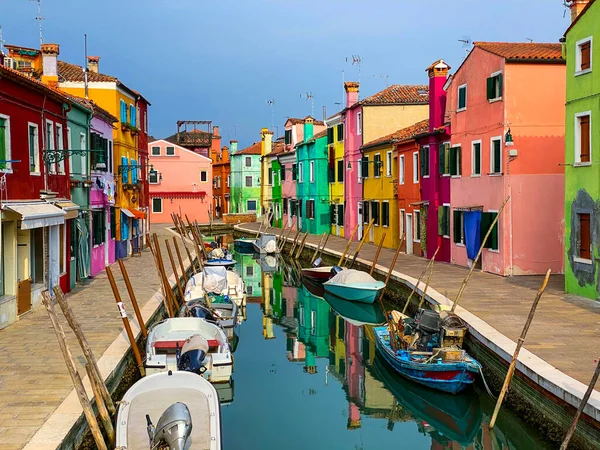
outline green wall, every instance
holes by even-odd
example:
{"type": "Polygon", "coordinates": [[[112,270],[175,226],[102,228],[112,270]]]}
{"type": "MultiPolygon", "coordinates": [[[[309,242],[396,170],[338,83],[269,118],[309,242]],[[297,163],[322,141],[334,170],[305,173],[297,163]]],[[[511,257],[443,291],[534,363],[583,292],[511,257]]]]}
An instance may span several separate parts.
{"type": "Polygon", "coordinates": [[[274,227],[282,227],[283,219],[282,220],[283,212],[282,185],[281,184],[281,165],[277,159],[273,158],[271,161],[271,167],[273,176],[272,193],[272,200],[274,213],[273,222],[274,227]]]}
{"type": "Polygon", "coordinates": [[[231,169],[230,204],[232,213],[243,213],[254,212],[260,217],[260,178],[261,170],[260,155],[255,155],[233,154],[231,158],[231,169]],[[248,201],[256,200],[256,211],[248,211],[248,201]],[[246,187],[246,176],[252,177],[252,187],[246,187]],[[251,165],[246,167],[246,157],[250,158],[251,165]]]}

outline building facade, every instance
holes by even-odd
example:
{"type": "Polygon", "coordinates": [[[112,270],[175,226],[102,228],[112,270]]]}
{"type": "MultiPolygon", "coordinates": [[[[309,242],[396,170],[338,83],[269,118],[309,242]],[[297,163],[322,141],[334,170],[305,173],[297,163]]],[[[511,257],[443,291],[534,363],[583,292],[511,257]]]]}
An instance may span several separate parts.
{"type": "Polygon", "coordinates": [[[248,147],[241,150],[232,152],[231,159],[231,200],[232,212],[240,214],[253,213],[260,217],[260,200],[261,186],[260,182],[261,170],[261,156],[262,142],[257,142],[248,147]]]}
{"type": "Polygon", "coordinates": [[[345,204],[344,193],[344,181],[346,170],[344,163],[344,126],[341,120],[341,114],[339,113],[326,120],[327,126],[328,174],[330,205],[331,211],[330,213],[331,233],[336,236],[344,237],[344,208],[345,204]]]}
{"type": "Polygon", "coordinates": [[[213,175],[213,205],[214,217],[221,218],[223,214],[229,213],[230,205],[230,190],[231,178],[230,180],[231,170],[229,150],[228,146],[224,146],[217,151],[211,151],[211,155],[213,175]]]}
{"type": "Polygon", "coordinates": [[[261,215],[267,215],[268,218],[273,210],[272,199],[272,185],[273,181],[272,172],[269,155],[273,149],[273,133],[266,128],[261,129],[261,156],[260,197],[260,203],[261,215]]]}
{"type": "Polygon", "coordinates": [[[296,191],[297,175],[296,150],[287,150],[287,145],[279,155],[279,161],[281,173],[281,186],[283,221],[284,226],[296,230],[296,223],[297,219],[296,215],[297,203],[296,191]]]}

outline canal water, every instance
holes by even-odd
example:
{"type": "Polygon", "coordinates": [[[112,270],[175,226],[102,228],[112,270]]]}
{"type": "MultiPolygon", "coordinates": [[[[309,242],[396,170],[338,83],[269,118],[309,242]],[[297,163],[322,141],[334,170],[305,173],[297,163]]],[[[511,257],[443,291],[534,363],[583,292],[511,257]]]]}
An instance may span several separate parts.
{"type": "Polygon", "coordinates": [[[248,293],[246,320],[238,329],[239,340],[234,356],[234,400],[222,407],[223,446],[226,450],[383,449],[545,449],[551,446],[510,412],[503,409],[493,432],[487,428],[495,403],[481,386],[456,396],[439,393],[416,385],[393,374],[377,355],[370,326],[361,323],[382,315],[380,310],[352,308],[353,304],[321,297],[314,286],[304,287],[292,263],[278,264],[274,258],[260,259],[253,255],[235,254],[236,269],[244,278],[248,293]]]}

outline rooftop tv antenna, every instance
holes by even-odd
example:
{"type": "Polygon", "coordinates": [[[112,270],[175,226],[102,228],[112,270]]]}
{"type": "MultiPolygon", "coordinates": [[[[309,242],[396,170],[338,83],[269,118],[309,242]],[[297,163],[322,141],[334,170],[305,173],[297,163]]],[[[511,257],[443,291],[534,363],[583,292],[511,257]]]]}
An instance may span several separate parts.
{"type": "Polygon", "coordinates": [[[273,99],[269,99],[266,103],[268,104],[271,109],[272,121],[271,128],[274,129],[274,120],[275,104],[275,100],[273,99]]]}
{"type": "Polygon", "coordinates": [[[470,52],[473,44],[473,42],[470,37],[471,36],[464,36],[460,39],[457,40],[462,43],[463,49],[464,49],[466,53],[465,58],[467,57],[470,52]]]}
{"type": "Polygon", "coordinates": [[[29,0],[32,1],[36,1],[37,3],[37,8],[38,12],[36,17],[35,20],[38,21],[39,25],[40,44],[40,48],[43,43],[42,23],[45,19],[46,18],[41,15],[41,0],[29,0]]]}
{"type": "Polygon", "coordinates": [[[377,77],[377,76],[381,78],[385,78],[386,82],[386,88],[389,87],[389,75],[385,74],[382,74],[378,75],[373,75],[373,77],[377,77]]]}
{"type": "Polygon", "coordinates": [[[348,63],[350,59],[353,66],[356,65],[358,66],[358,82],[360,83],[361,72],[362,60],[360,56],[361,55],[356,54],[352,55],[349,59],[347,56],[346,60],[348,63]]]}
{"type": "Polygon", "coordinates": [[[534,42],[533,39],[529,38],[525,38],[526,41],[529,41],[529,43],[533,43],[534,42]]]}
{"type": "Polygon", "coordinates": [[[2,25],[0,25],[0,54],[6,53],[4,51],[4,42],[5,42],[3,38],[2,25]]]}
{"type": "Polygon", "coordinates": [[[300,97],[306,99],[306,101],[311,101],[311,117],[315,118],[314,117],[314,95],[311,93],[313,92],[307,92],[304,94],[300,94],[300,97]]]}

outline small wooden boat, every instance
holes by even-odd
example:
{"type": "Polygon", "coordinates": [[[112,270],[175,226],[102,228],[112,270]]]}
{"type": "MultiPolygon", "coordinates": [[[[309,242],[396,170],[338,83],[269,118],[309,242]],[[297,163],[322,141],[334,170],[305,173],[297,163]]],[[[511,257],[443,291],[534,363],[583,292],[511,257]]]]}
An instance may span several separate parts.
{"type": "Polygon", "coordinates": [[[415,382],[434,389],[454,394],[458,393],[473,384],[475,377],[480,370],[480,364],[460,349],[435,349],[431,352],[423,351],[398,350],[394,351],[391,346],[388,325],[374,328],[376,348],[388,364],[399,374],[415,382]]]}
{"type": "Polygon", "coordinates": [[[238,324],[238,314],[239,308],[235,302],[225,298],[212,301],[208,306],[206,298],[197,298],[186,302],[181,308],[178,315],[180,317],[191,317],[202,318],[208,321],[216,324],[223,329],[229,340],[234,337],[235,328],[238,324]]]}
{"type": "Polygon", "coordinates": [[[332,272],[333,266],[327,266],[323,267],[319,267],[303,268],[301,272],[302,277],[310,280],[316,282],[324,283],[333,277],[334,275],[332,272]]]}
{"type": "Polygon", "coordinates": [[[119,405],[116,423],[116,447],[120,449],[163,449],[176,450],[191,449],[220,450],[222,446],[219,398],[215,389],[209,382],[195,374],[186,372],[165,372],[146,376],[135,383],[125,394],[119,405]]]}
{"type": "Polygon", "coordinates": [[[371,304],[355,302],[349,302],[336,296],[330,294],[326,292],[323,297],[325,301],[329,304],[333,311],[354,325],[360,326],[365,324],[378,325],[382,324],[386,322],[385,316],[380,307],[376,304],[371,304]]]}
{"type": "Polygon", "coordinates": [[[254,253],[254,244],[257,240],[254,238],[243,237],[234,240],[234,247],[237,252],[247,254],[254,253]]]}
{"type": "Polygon", "coordinates": [[[262,254],[270,254],[279,253],[279,249],[277,246],[277,239],[276,235],[272,234],[263,233],[256,239],[253,245],[255,252],[262,254]]]}
{"type": "Polygon", "coordinates": [[[178,317],[164,320],[155,325],[149,332],[146,347],[146,373],[151,374],[159,372],[182,370],[193,371],[203,376],[213,383],[226,382],[230,380],[233,370],[233,359],[227,337],[222,329],[216,325],[200,318],[186,317],[178,317]],[[186,344],[200,345],[191,349],[188,358],[195,358],[189,365],[185,365],[186,344]],[[192,342],[192,338],[197,338],[192,342]]]}
{"type": "Polygon", "coordinates": [[[340,298],[352,301],[372,304],[377,298],[379,294],[385,287],[385,283],[376,280],[367,273],[352,269],[344,269],[338,273],[328,281],[323,284],[325,291],[340,298]]]}

